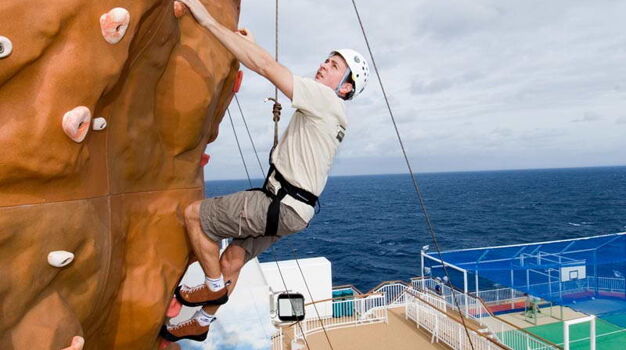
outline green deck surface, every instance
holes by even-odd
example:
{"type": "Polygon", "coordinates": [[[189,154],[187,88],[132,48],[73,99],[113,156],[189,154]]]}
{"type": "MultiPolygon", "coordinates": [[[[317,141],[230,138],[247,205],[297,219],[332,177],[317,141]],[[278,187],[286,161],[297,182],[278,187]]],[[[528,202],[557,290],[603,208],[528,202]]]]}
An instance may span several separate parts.
{"type": "MultiPolygon", "coordinates": [[[[626,329],[620,327],[614,324],[598,318],[596,320],[596,350],[622,350],[626,349],[626,329]]],[[[570,326],[570,350],[590,350],[590,345],[589,337],[590,331],[590,322],[583,323],[570,326]]],[[[526,330],[563,347],[563,321],[550,324],[526,328],[526,330]]],[[[626,315],[621,316],[626,318],[626,315]]]]}

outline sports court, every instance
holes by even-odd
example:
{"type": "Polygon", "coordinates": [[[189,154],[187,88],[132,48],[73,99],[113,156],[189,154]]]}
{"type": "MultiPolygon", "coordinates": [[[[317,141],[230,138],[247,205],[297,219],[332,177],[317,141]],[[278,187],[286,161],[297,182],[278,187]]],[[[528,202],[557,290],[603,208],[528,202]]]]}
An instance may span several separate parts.
{"type": "MultiPolygon", "coordinates": [[[[447,283],[468,294],[479,297],[487,308],[499,317],[538,336],[564,348],[564,322],[575,323],[595,315],[596,350],[626,350],[626,259],[626,233],[615,234],[555,241],[448,251],[437,254],[422,250],[422,275],[447,283]]],[[[569,325],[569,349],[590,350],[590,322],[569,325]]]]}

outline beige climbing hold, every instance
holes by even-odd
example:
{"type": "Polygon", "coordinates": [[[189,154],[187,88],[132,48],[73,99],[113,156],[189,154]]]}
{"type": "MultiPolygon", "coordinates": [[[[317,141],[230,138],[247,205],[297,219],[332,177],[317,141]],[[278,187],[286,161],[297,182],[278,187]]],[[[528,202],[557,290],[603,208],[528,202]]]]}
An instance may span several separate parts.
{"type": "Polygon", "coordinates": [[[126,9],[118,7],[112,9],[107,13],[102,15],[100,18],[100,24],[103,37],[109,44],[116,44],[124,37],[130,21],[130,14],[126,9]]]}
{"type": "Polygon", "coordinates": [[[1,36],[0,37],[0,59],[9,56],[12,52],[13,46],[11,41],[7,37],[1,36]]]}
{"type": "Polygon", "coordinates": [[[63,349],[61,350],[82,350],[84,346],[85,342],[84,338],[80,336],[74,336],[73,338],[70,346],[63,349]]]}
{"type": "Polygon", "coordinates": [[[185,15],[187,11],[186,9],[187,9],[186,5],[179,1],[174,1],[174,14],[176,18],[179,18],[185,15]]]}
{"type": "Polygon", "coordinates": [[[98,131],[105,129],[107,125],[107,123],[106,119],[102,117],[98,117],[98,118],[93,119],[92,128],[93,130],[98,131]]]}
{"type": "Polygon", "coordinates": [[[74,254],[70,252],[64,251],[60,250],[62,251],[53,251],[48,254],[48,262],[51,266],[58,267],[64,267],[71,263],[72,262],[74,258],[74,254]]]}
{"type": "Polygon", "coordinates": [[[63,116],[62,125],[63,129],[67,136],[71,138],[74,141],[78,143],[82,142],[88,133],[91,121],[91,112],[87,107],[83,106],[79,106],[68,112],[63,116]]]}

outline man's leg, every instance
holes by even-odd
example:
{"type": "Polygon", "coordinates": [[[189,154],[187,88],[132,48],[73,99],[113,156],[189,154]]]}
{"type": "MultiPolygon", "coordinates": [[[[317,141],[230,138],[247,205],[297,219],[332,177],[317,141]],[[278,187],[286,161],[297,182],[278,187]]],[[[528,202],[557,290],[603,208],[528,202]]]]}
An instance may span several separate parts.
{"type": "Polygon", "coordinates": [[[186,227],[188,235],[193,251],[206,275],[210,278],[218,279],[222,273],[219,261],[219,253],[220,247],[218,243],[208,238],[202,230],[200,223],[200,207],[201,201],[196,201],[187,207],[184,214],[186,227]]]}
{"type": "MultiPolygon", "coordinates": [[[[198,310],[190,320],[171,327],[164,326],[161,331],[161,336],[170,341],[176,341],[180,339],[204,340],[207,336],[210,324],[216,319],[215,314],[221,305],[208,305],[198,310]]],[[[230,245],[224,252],[219,260],[220,269],[226,279],[230,279],[232,283],[228,287],[228,294],[232,293],[238,279],[241,269],[246,261],[246,253],[245,249],[237,245],[230,245]]]]}
{"type": "MultiPolygon", "coordinates": [[[[234,291],[240,272],[246,261],[246,251],[241,247],[237,245],[229,245],[220,258],[220,266],[225,280],[230,280],[230,285],[228,286],[229,292],[229,296],[234,291]]],[[[221,305],[210,305],[202,308],[207,313],[213,315],[216,313],[220,306],[221,305]]]]}

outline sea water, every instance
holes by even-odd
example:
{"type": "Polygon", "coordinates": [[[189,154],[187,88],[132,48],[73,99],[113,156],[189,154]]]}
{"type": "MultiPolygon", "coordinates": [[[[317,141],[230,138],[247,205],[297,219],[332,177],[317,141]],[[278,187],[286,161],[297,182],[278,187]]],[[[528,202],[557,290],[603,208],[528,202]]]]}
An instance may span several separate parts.
{"type": "MultiPolygon", "coordinates": [[[[440,248],[444,250],[556,240],[620,232],[626,231],[626,167],[468,172],[415,174],[440,248]]],[[[419,275],[420,249],[427,244],[432,252],[436,246],[426,227],[410,175],[389,175],[331,177],[320,199],[321,209],[306,230],[283,239],[274,245],[274,249],[261,255],[259,260],[267,261],[324,256],[332,262],[334,284],[353,284],[364,292],[385,280],[405,280],[419,275]]],[[[206,183],[206,196],[216,196],[250,188],[248,180],[210,181],[206,183]]],[[[258,187],[263,180],[255,179],[253,184],[258,187]]]]}

